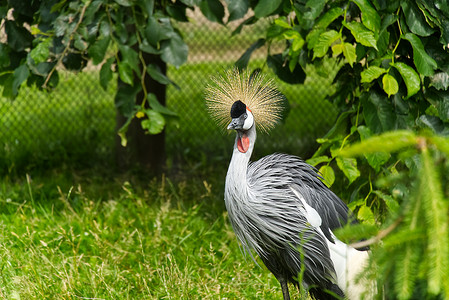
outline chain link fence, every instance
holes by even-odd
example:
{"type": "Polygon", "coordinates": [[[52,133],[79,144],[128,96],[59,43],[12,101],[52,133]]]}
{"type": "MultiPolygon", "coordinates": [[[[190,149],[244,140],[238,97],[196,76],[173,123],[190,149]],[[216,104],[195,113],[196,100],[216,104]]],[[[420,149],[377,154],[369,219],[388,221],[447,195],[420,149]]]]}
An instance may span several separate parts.
{"type": "MultiPolygon", "coordinates": [[[[50,92],[40,90],[35,87],[23,87],[15,100],[0,98],[0,166],[4,171],[16,168],[44,167],[62,162],[70,162],[90,164],[100,158],[112,161],[114,152],[115,124],[114,94],[116,86],[112,84],[106,92],[102,89],[98,81],[98,70],[91,70],[76,74],[66,74],[61,76],[58,87],[50,92]]],[[[169,120],[166,132],[167,152],[169,159],[185,159],[191,157],[197,158],[203,156],[227,159],[231,153],[234,136],[216,125],[207,114],[204,102],[204,89],[211,76],[230,68],[252,43],[263,37],[270,20],[261,21],[243,28],[240,34],[231,35],[238,23],[225,27],[208,21],[198,13],[193,12],[191,22],[178,24],[189,47],[189,55],[188,62],[178,69],[169,67],[168,75],[178,86],[168,86],[167,97],[167,106],[180,116],[169,120]]],[[[285,121],[268,135],[259,134],[255,155],[259,156],[271,152],[278,151],[287,152],[306,157],[316,149],[315,139],[322,136],[334,122],[337,111],[323,98],[331,92],[331,81],[336,71],[335,64],[329,64],[329,76],[323,77],[315,73],[313,69],[306,70],[308,77],[303,85],[289,85],[276,80],[280,90],[289,100],[289,114],[285,121]]],[[[268,50],[264,46],[253,53],[249,68],[262,68],[264,73],[274,77],[264,62],[268,50]]]]}

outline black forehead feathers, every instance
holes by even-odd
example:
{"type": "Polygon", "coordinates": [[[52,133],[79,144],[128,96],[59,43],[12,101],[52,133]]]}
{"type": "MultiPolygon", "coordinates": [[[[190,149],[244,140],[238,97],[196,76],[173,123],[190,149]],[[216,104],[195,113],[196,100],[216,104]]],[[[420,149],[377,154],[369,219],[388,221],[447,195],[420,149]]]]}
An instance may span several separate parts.
{"type": "Polygon", "coordinates": [[[237,118],[239,117],[246,112],[246,105],[242,102],[239,100],[234,102],[231,108],[230,115],[231,113],[231,118],[237,118]]]}

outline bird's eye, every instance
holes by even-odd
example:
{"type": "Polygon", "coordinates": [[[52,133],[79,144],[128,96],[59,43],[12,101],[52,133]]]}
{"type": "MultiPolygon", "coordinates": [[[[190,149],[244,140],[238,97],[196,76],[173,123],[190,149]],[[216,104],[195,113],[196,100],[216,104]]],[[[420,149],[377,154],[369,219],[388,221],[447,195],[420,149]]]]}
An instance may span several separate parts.
{"type": "Polygon", "coordinates": [[[244,114],[244,119],[247,119],[248,115],[246,114],[244,114]]]}

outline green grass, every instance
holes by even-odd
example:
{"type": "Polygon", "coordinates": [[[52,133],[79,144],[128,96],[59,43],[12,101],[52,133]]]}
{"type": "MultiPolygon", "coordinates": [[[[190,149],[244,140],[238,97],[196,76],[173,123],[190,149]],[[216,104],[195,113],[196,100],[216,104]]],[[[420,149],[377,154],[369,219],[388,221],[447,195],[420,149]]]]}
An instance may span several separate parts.
{"type": "Polygon", "coordinates": [[[244,258],[225,213],[222,197],[222,175],[216,172],[194,179],[173,181],[167,178],[152,181],[147,184],[132,184],[120,178],[101,178],[97,175],[90,175],[76,179],[55,173],[53,178],[23,178],[14,182],[4,180],[0,189],[0,299],[235,299],[273,299],[282,297],[280,288],[275,278],[263,267],[259,267],[248,257],[244,258]]]}

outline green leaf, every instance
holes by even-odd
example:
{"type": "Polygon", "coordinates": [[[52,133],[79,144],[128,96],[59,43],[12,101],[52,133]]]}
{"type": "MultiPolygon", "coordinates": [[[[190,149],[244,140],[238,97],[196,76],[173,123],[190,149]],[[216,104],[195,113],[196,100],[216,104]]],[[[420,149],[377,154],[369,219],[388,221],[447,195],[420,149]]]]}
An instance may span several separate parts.
{"type": "Polygon", "coordinates": [[[174,35],[171,39],[162,41],[161,44],[161,48],[162,52],[161,57],[165,62],[174,66],[179,67],[187,61],[188,51],[188,47],[179,35],[174,35]]]}
{"type": "Polygon", "coordinates": [[[153,79],[162,84],[166,85],[171,83],[171,80],[164,74],[163,74],[158,66],[154,64],[151,64],[147,65],[147,72],[153,79]]]}
{"type": "Polygon", "coordinates": [[[291,45],[291,49],[293,53],[299,53],[299,52],[302,48],[305,42],[300,35],[297,38],[293,39],[293,41],[291,45]]]}
{"type": "Polygon", "coordinates": [[[360,207],[357,214],[357,218],[365,223],[373,225],[375,222],[374,214],[373,213],[369,207],[365,205],[364,205],[360,207]]]}
{"type": "Polygon", "coordinates": [[[343,25],[350,30],[357,42],[365,46],[375,48],[377,51],[377,42],[373,32],[369,30],[362,24],[358,22],[354,21],[349,23],[344,22],[343,25]]]}
{"type": "Polygon", "coordinates": [[[281,17],[279,18],[274,20],[274,24],[285,29],[291,29],[292,27],[287,21],[286,17],[281,17]]]}
{"type": "Polygon", "coordinates": [[[147,97],[148,103],[152,109],[153,110],[159,113],[164,114],[170,116],[176,117],[178,116],[177,114],[161,104],[160,103],[157,99],[155,95],[151,93],[149,93],[147,97]]]}
{"type": "Polygon", "coordinates": [[[448,135],[449,133],[445,125],[442,120],[438,116],[434,116],[425,114],[423,114],[416,120],[416,124],[419,128],[423,128],[432,130],[434,133],[448,135]]]}
{"type": "Polygon", "coordinates": [[[94,65],[97,65],[102,62],[104,58],[110,42],[110,36],[107,36],[102,39],[96,40],[95,43],[90,46],[88,50],[88,53],[91,58],[94,65]]]}
{"type": "Polygon", "coordinates": [[[321,17],[319,19],[315,25],[310,32],[306,35],[306,40],[308,44],[308,48],[309,50],[313,49],[318,41],[319,37],[330,24],[336,19],[343,14],[344,10],[342,8],[338,7],[334,7],[329,10],[321,17]]]}
{"type": "Polygon", "coordinates": [[[382,75],[383,74],[387,72],[387,70],[386,69],[375,66],[371,66],[361,72],[361,82],[364,83],[368,83],[376,79],[382,75]]]}
{"type": "Polygon", "coordinates": [[[290,52],[290,56],[298,55],[305,42],[304,40],[298,31],[291,29],[292,30],[288,30],[284,31],[282,35],[284,39],[291,40],[290,52]]]}
{"type": "Polygon", "coordinates": [[[154,11],[154,0],[146,0],[148,1],[138,2],[138,6],[139,4],[144,12],[145,11],[148,16],[152,16],[154,11]]]}
{"type": "Polygon", "coordinates": [[[29,70],[25,64],[23,64],[16,68],[14,72],[14,79],[12,83],[12,92],[13,96],[16,96],[18,94],[18,90],[21,84],[28,78],[29,74],[29,70]]]}
{"type": "Polygon", "coordinates": [[[425,95],[426,95],[427,100],[435,107],[438,113],[438,117],[443,121],[445,122],[449,121],[449,93],[432,89],[428,89],[425,95]]]}
{"type": "Polygon", "coordinates": [[[202,12],[206,18],[213,22],[217,22],[218,23],[223,24],[223,19],[225,14],[225,10],[223,5],[220,1],[212,0],[202,0],[199,6],[202,12]]]}
{"type": "MultiPolygon", "coordinates": [[[[139,67],[140,63],[139,56],[138,58],[138,53],[132,48],[126,45],[119,44],[119,49],[121,56],[121,65],[126,64],[126,65],[137,73],[140,73],[139,67]]],[[[100,54],[99,56],[96,58],[100,58],[100,54]]],[[[101,61],[103,58],[102,56],[101,61]]]]}
{"type": "Polygon", "coordinates": [[[305,20],[309,20],[314,21],[322,12],[326,3],[326,0],[307,0],[305,7],[306,7],[306,11],[303,12],[302,17],[305,20]]]}
{"type": "Polygon", "coordinates": [[[348,179],[350,184],[360,176],[360,172],[357,168],[357,160],[354,158],[340,157],[340,156],[336,158],[337,165],[340,169],[345,175],[348,179]]]}
{"type": "Polygon", "coordinates": [[[50,50],[49,48],[52,42],[52,38],[46,38],[41,41],[36,47],[31,50],[29,54],[33,60],[36,65],[40,63],[45,62],[48,58],[50,54],[50,50]]]}
{"type": "Polygon", "coordinates": [[[161,133],[165,126],[165,118],[160,113],[153,110],[145,110],[145,114],[147,115],[148,119],[145,119],[141,121],[141,125],[143,129],[148,131],[149,134],[157,134],[161,133]]]}
{"type": "Polygon", "coordinates": [[[129,85],[133,85],[133,82],[134,76],[132,68],[125,62],[119,62],[117,63],[119,76],[121,80],[125,83],[129,85]]]}
{"type": "Polygon", "coordinates": [[[404,63],[400,62],[394,62],[396,63],[392,64],[399,72],[405,83],[407,88],[407,98],[411,97],[412,96],[417,93],[420,89],[420,78],[413,68],[404,63]]]}
{"type": "Polygon", "coordinates": [[[254,9],[254,13],[256,17],[257,18],[261,19],[259,18],[265,17],[271,14],[281,5],[282,1],[283,0],[261,0],[257,2],[257,4],[254,9]]]}
{"type": "Polygon", "coordinates": [[[107,90],[108,84],[112,78],[113,77],[113,73],[111,68],[112,64],[115,60],[115,58],[113,57],[111,57],[103,64],[100,70],[99,76],[100,80],[100,84],[104,90],[107,90]]]}
{"type": "Polygon", "coordinates": [[[395,123],[397,119],[392,103],[386,96],[386,95],[371,91],[370,92],[366,92],[361,95],[360,98],[363,110],[363,114],[366,125],[370,128],[371,132],[376,133],[393,130],[395,127],[395,123]]]}
{"type": "Polygon", "coordinates": [[[5,33],[6,31],[7,42],[10,48],[11,48],[17,52],[20,52],[31,46],[32,42],[34,38],[28,30],[23,27],[18,27],[14,21],[6,20],[4,23],[5,33]]]}
{"type": "Polygon", "coordinates": [[[403,38],[409,41],[412,46],[413,50],[413,59],[416,67],[419,73],[426,76],[430,76],[434,74],[434,69],[438,68],[435,60],[427,54],[421,40],[414,33],[408,33],[403,36],[403,38]]]}
{"type": "Polygon", "coordinates": [[[135,112],[137,94],[141,91],[141,85],[132,86],[121,83],[119,83],[117,92],[114,100],[117,111],[120,115],[128,118],[134,116],[135,112]]]}
{"type": "Polygon", "coordinates": [[[389,208],[390,212],[394,213],[398,212],[400,207],[398,202],[390,195],[388,195],[378,190],[372,191],[380,198],[384,201],[388,208],[389,208]]]}
{"type": "Polygon", "coordinates": [[[343,43],[343,54],[350,65],[352,67],[353,65],[356,61],[357,56],[356,55],[355,46],[351,44],[347,43],[343,43]]]}
{"type": "Polygon", "coordinates": [[[272,22],[266,31],[266,38],[269,40],[275,39],[276,40],[280,40],[282,37],[283,32],[287,29],[283,27],[282,27],[275,23],[278,19],[273,23],[272,22]]]}
{"type": "Polygon", "coordinates": [[[430,86],[432,86],[439,90],[447,90],[449,86],[449,74],[445,72],[439,72],[432,76],[430,86]]]}
{"type": "Polygon", "coordinates": [[[337,57],[338,56],[343,52],[343,44],[339,43],[338,44],[334,44],[332,47],[332,53],[333,57],[337,57]]]}
{"type": "Polygon", "coordinates": [[[420,36],[428,36],[434,33],[436,31],[428,24],[424,15],[414,1],[401,1],[401,5],[403,10],[407,25],[411,32],[420,36]]]}
{"type": "Polygon", "coordinates": [[[148,43],[148,42],[145,38],[139,45],[139,50],[140,50],[147,53],[151,54],[155,54],[160,55],[161,53],[161,51],[148,43]]]}
{"type": "Polygon", "coordinates": [[[200,4],[201,0],[181,0],[181,2],[190,7],[198,6],[200,4]]]}
{"type": "Polygon", "coordinates": [[[132,115],[128,117],[127,120],[123,126],[118,130],[117,134],[119,135],[121,142],[122,147],[126,147],[127,145],[127,139],[126,135],[128,128],[131,123],[131,122],[133,119],[133,115],[132,115]]]}
{"type": "Polygon", "coordinates": [[[227,6],[227,8],[229,12],[229,16],[227,22],[229,22],[243,18],[246,14],[248,10],[249,6],[249,1],[247,0],[226,0],[227,6]]]}
{"type": "Polygon", "coordinates": [[[85,41],[84,41],[83,37],[79,34],[75,34],[75,35],[73,38],[73,45],[75,49],[80,51],[82,52],[86,50],[88,46],[87,42],[85,41]]]}
{"type": "Polygon", "coordinates": [[[383,88],[384,90],[387,94],[389,96],[396,94],[398,92],[399,88],[398,84],[395,78],[392,76],[388,74],[385,74],[382,79],[383,88]]]}
{"type": "Polygon", "coordinates": [[[131,7],[133,5],[133,1],[131,0],[115,0],[115,2],[122,6],[129,7],[131,7]]]}
{"type": "Polygon", "coordinates": [[[409,147],[415,146],[418,142],[418,138],[413,132],[405,130],[398,130],[384,133],[380,135],[372,137],[360,142],[347,147],[338,152],[337,155],[344,157],[352,157],[370,153],[381,152],[391,153],[396,152],[404,148],[409,147]]]}
{"type": "Polygon", "coordinates": [[[291,40],[301,38],[302,40],[302,38],[298,31],[291,29],[283,32],[282,35],[284,39],[291,40]]]}
{"type": "Polygon", "coordinates": [[[319,170],[319,172],[322,176],[324,179],[324,181],[323,182],[327,185],[325,186],[331,187],[335,181],[335,174],[332,168],[333,167],[331,167],[327,165],[323,165],[319,170]]]}
{"type": "Polygon", "coordinates": [[[333,43],[340,38],[340,36],[338,32],[334,30],[330,30],[330,31],[325,32],[320,35],[318,41],[315,45],[313,49],[314,53],[313,58],[318,57],[323,57],[327,52],[329,48],[332,44],[333,43]]]}
{"type": "Polygon", "coordinates": [[[145,35],[146,39],[151,46],[157,49],[160,41],[164,40],[169,39],[176,34],[172,26],[169,18],[157,18],[153,16],[148,18],[147,25],[145,29],[145,35]]]}
{"type": "MultiPolygon", "coordinates": [[[[381,152],[376,152],[372,153],[368,153],[364,154],[364,155],[367,160],[369,164],[376,172],[380,172],[380,167],[382,166],[389,160],[391,156],[389,153],[381,152]]],[[[371,132],[369,128],[365,126],[359,126],[357,129],[358,132],[362,141],[363,141],[371,137],[371,132]]]]}
{"type": "Polygon", "coordinates": [[[365,27],[374,32],[378,33],[380,29],[381,19],[377,12],[372,6],[368,0],[352,0],[359,8],[361,12],[362,16],[362,22],[365,27]]]}
{"type": "Polygon", "coordinates": [[[173,3],[173,4],[167,6],[166,9],[167,12],[170,17],[180,22],[188,22],[189,20],[187,17],[186,7],[184,6],[177,5],[173,3]]]}
{"type": "Polygon", "coordinates": [[[331,161],[331,158],[327,156],[320,156],[316,157],[313,157],[305,161],[309,164],[313,166],[317,166],[318,164],[331,161]]]}

